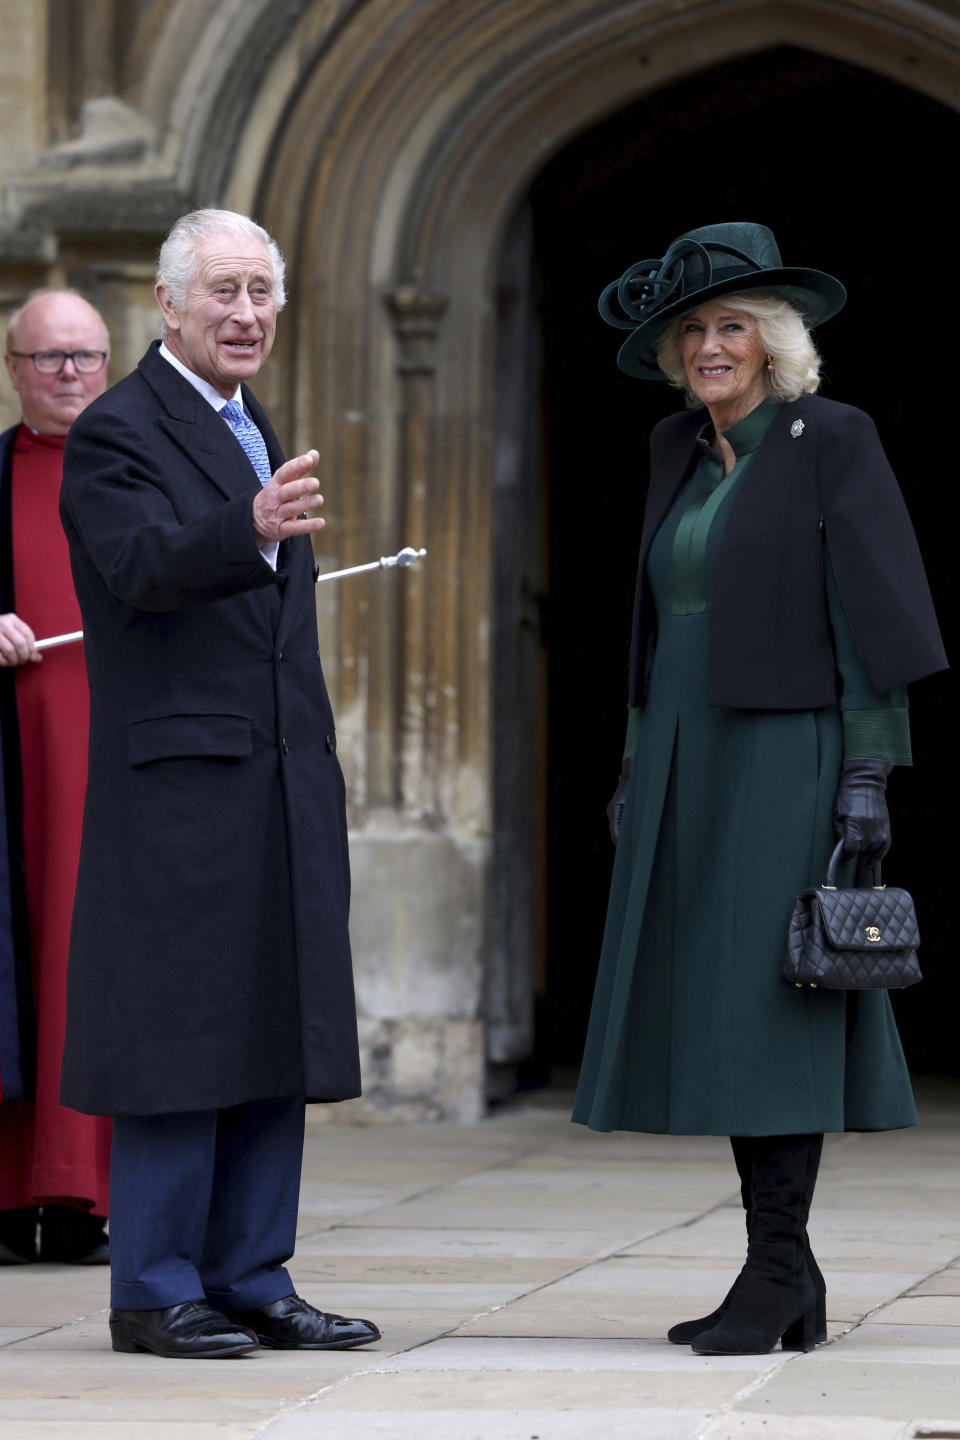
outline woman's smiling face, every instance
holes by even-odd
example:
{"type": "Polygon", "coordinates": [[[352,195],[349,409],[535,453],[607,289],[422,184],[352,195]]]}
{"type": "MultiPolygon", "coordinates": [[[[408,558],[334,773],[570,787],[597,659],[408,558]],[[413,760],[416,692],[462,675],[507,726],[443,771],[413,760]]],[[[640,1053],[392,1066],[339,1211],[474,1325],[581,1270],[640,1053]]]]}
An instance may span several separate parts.
{"type": "Polygon", "coordinates": [[[760,339],[755,319],[725,299],[721,298],[707,302],[678,321],[680,351],[690,391],[710,410],[718,429],[726,429],[748,413],[767,396],[766,353],[760,339]]]}

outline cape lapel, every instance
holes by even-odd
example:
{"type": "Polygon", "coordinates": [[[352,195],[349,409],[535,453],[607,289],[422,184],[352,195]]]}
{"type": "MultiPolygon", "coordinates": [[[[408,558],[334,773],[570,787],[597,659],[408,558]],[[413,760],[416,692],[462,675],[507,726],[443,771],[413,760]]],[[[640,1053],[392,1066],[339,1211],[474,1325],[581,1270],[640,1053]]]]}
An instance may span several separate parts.
{"type": "Polygon", "coordinates": [[[659,435],[655,431],[651,446],[651,477],[642,530],[634,604],[630,656],[629,696],[631,705],[640,703],[643,680],[641,671],[644,629],[647,623],[645,613],[651,602],[645,594],[645,565],[650,546],[675,497],[696,459],[695,438],[703,424],[703,411],[677,415],[664,423],[659,435]]]}
{"type": "Polygon", "coordinates": [[[641,540],[641,564],[680,487],[688,475],[698,455],[694,442],[704,423],[704,411],[685,413],[677,417],[652,456],[650,491],[648,497],[641,540]]]}

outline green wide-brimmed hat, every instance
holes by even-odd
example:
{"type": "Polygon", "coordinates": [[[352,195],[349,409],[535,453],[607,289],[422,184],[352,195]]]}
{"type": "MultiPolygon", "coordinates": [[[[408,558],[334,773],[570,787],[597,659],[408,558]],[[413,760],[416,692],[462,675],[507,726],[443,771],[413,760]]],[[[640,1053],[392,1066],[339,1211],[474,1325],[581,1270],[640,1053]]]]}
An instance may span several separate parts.
{"type": "Polygon", "coordinates": [[[637,377],[662,380],[666,378],[657,365],[655,343],[674,320],[714,298],[756,289],[781,295],[794,306],[811,329],[836,314],[846,302],[845,287],[831,275],[813,269],[784,267],[773,233],[765,226],[747,222],[729,222],[695,229],[674,241],[661,259],[643,260],[631,266],[619,279],[606,287],[599,300],[600,314],[608,324],[632,332],[620,349],[616,362],[623,372],[637,377]]]}

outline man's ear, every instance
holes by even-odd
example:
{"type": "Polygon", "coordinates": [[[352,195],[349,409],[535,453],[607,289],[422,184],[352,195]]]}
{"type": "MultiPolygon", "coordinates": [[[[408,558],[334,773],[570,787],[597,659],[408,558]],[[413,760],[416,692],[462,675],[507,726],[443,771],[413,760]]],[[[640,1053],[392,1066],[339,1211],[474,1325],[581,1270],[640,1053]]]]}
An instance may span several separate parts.
{"type": "Polygon", "coordinates": [[[155,296],[164,318],[166,329],[175,332],[180,330],[180,317],[179,312],[169,299],[165,286],[160,282],[155,287],[155,296]]]}
{"type": "Polygon", "coordinates": [[[19,393],[19,386],[17,382],[17,375],[16,362],[15,358],[8,353],[5,353],[5,363],[13,389],[19,393]]]}

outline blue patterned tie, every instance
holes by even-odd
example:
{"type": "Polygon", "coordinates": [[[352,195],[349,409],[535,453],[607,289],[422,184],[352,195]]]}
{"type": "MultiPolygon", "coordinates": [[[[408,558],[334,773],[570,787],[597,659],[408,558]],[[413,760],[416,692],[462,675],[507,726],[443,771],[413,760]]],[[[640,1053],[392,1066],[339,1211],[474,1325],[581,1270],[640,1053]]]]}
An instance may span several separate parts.
{"type": "Polygon", "coordinates": [[[219,413],[230,426],[249,459],[260,480],[261,485],[265,485],[272,479],[272,471],[264,439],[258,428],[246,415],[238,403],[231,401],[222,407],[219,413]]]}

